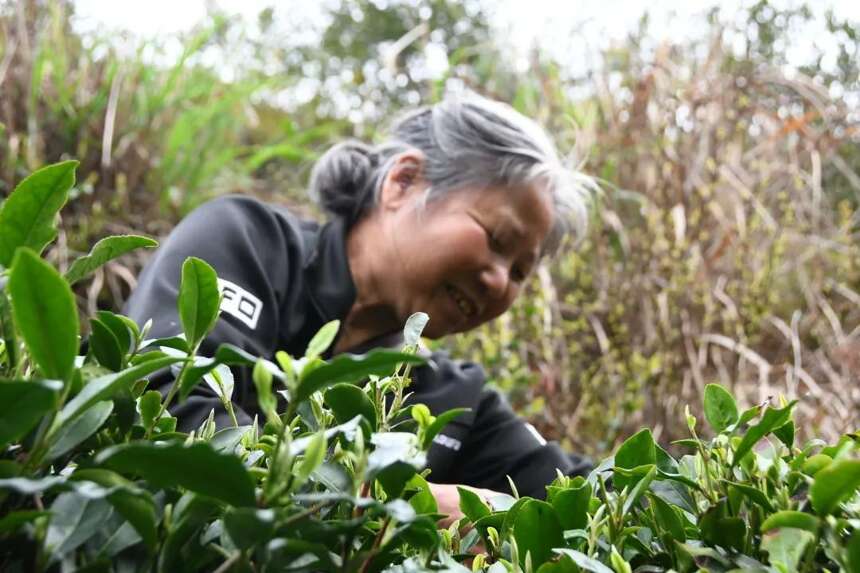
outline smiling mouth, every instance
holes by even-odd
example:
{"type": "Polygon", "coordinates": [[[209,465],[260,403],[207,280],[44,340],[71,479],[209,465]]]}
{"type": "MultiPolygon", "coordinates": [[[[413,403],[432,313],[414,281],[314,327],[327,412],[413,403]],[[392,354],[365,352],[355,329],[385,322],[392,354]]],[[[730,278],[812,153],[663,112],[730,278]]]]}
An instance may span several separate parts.
{"type": "Polygon", "coordinates": [[[446,285],[446,289],[449,295],[450,295],[466,318],[472,319],[477,313],[477,307],[462,291],[454,286],[449,284],[450,285],[446,285]]]}

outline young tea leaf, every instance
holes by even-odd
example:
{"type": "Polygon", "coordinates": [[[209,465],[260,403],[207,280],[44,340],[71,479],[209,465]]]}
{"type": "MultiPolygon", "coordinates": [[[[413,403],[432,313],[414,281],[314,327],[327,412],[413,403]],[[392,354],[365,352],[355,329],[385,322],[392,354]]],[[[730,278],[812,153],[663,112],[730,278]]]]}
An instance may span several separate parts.
{"type": "Polygon", "coordinates": [[[731,466],[735,467],[760,439],[783,425],[790,419],[794,406],[798,402],[794,400],[781,409],[776,409],[768,408],[758,423],[750,427],[735,450],[731,466]]]}
{"type": "Polygon", "coordinates": [[[734,399],[730,393],[721,386],[717,384],[708,384],[705,389],[704,398],[704,411],[706,419],[716,433],[720,433],[737,422],[739,418],[738,408],[734,399]]]}
{"type": "Polygon", "coordinates": [[[421,334],[429,321],[429,317],[426,313],[418,312],[411,315],[407,320],[403,329],[404,339],[404,343],[409,346],[415,346],[420,340],[421,334]]]}
{"type": "Polygon", "coordinates": [[[213,327],[218,318],[220,302],[220,294],[217,282],[217,276],[213,268],[204,261],[195,257],[189,257],[184,262],[182,268],[180,289],[178,299],[178,310],[186,339],[191,348],[196,348],[199,343],[213,327]]]}
{"type": "Polygon", "coordinates": [[[423,436],[422,448],[426,449],[430,447],[434,439],[452,420],[471,410],[468,408],[455,408],[442,413],[434,419],[426,429],[423,436]]]}
{"type": "Polygon", "coordinates": [[[309,360],[320,356],[327,350],[334,340],[340,327],[340,320],[333,320],[324,325],[314,336],[309,343],[304,357],[309,360]]]}
{"type": "Polygon", "coordinates": [[[57,215],[67,200],[68,192],[74,184],[77,161],[66,161],[45,167],[33,173],[22,181],[5,201],[0,209],[0,263],[7,268],[11,265],[17,249],[22,246],[31,249],[39,256],[45,247],[56,238],[57,230],[55,221],[57,215]]]}
{"type": "Polygon", "coordinates": [[[315,392],[339,383],[357,383],[372,375],[390,375],[397,364],[422,364],[426,361],[418,356],[387,350],[375,350],[363,355],[352,355],[342,354],[335,357],[330,362],[315,369],[300,379],[296,394],[296,400],[300,402],[305,400],[315,392]]]}
{"type": "Polygon", "coordinates": [[[377,415],[376,406],[364,391],[359,387],[349,384],[336,384],[325,392],[324,399],[325,403],[331,408],[338,423],[342,424],[352,419],[357,415],[362,415],[369,424],[372,431],[377,431],[377,415]]]}
{"type": "Polygon", "coordinates": [[[155,390],[151,390],[144,393],[138,400],[138,408],[140,413],[141,423],[148,432],[154,427],[161,406],[162,397],[161,393],[155,390]]]}
{"type": "MultiPolygon", "coordinates": [[[[615,455],[614,462],[616,467],[627,469],[656,464],[656,447],[650,429],[643,429],[629,438],[620,446],[615,455]]],[[[614,480],[617,488],[622,489],[627,486],[631,486],[637,479],[625,476],[615,471],[614,480]]]]}
{"type": "Polygon", "coordinates": [[[473,491],[464,487],[457,486],[457,490],[459,494],[459,507],[463,514],[473,523],[490,514],[491,510],[477,494],[473,491]]]}
{"type": "Polygon", "coordinates": [[[321,465],[325,458],[325,454],[327,449],[327,442],[324,430],[315,434],[304,453],[304,457],[295,472],[296,479],[300,485],[305,482],[314,470],[321,465]]]}
{"type": "Polygon", "coordinates": [[[78,313],[73,294],[69,286],[55,269],[30,249],[20,249],[15,257],[8,283],[14,319],[32,358],[39,367],[45,377],[64,381],[70,378],[78,351],[78,313]]]}
{"type": "Polygon", "coordinates": [[[87,255],[77,258],[66,272],[65,277],[69,284],[73,284],[79,281],[109,261],[138,248],[152,248],[157,246],[158,242],[147,237],[133,235],[107,237],[98,241],[87,255]]]}

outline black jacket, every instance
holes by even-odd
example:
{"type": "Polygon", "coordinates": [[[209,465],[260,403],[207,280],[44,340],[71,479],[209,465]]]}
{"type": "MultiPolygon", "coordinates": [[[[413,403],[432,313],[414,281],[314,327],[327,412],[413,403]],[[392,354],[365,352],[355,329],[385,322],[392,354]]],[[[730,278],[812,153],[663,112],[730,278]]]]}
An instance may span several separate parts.
{"type": "MultiPolygon", "coordinates": [[[[173,336],[181,332],[176,303],[183,261],[189,256],[200,257],[217,271],[223,296],[221,317],[199,351],[209,356],[220,343],[230,342],[257,356],[272,358],[278,349],[301,357],[311,337],[329,320],[344,318],[357,296],[346,258],[344,222],[337,220],[324,225],[299,219],[285,208],[267,204],[246,196],[227,196],[209,202],[188,215],[165,240],[139,277],[139,283],[126,305],[125,313],[140,324],[152,318],[151,337],[173,336]]],[[[506,476],[510,475],[522,495],[545,497],[544,487],[556,476],[556,468],[567,474],[581,473],[589,469],[587,462],[565,455],[555,443],[546,443],[532,427],[516,416],[498,393],[485,387],[486,373],[474,363],[451,360],[445,352],[433,352],[427,365],[414,370],[411,401],[426,404],[434,415],[459,406],[472,410],[458,417],[443,430],[429,451],[430,480],[439,483],[458,483],[510,492],[506,476]]],[[[206,385],[199,385],[190,398],[170,409],[185,430],[197,427],[214,408],[219,426],[230,425],[219,400],[206,385]]],[[[235,369],[234,401],[239,422],[247,425],[259,411],[249,368],[235,369]]],[[[164,392],[171,381],[167,373],[152,382],[164,392]]]]}

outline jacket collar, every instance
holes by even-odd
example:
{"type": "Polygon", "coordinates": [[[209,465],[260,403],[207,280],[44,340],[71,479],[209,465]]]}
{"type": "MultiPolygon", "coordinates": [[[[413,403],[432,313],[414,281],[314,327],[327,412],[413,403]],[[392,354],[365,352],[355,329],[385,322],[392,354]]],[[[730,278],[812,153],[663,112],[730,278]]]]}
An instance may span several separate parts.
{"type": "Polygon", "coordinates": [[[344,220],[337,218],[321,226],[317,233],[312,233],[310,238],[313,242],[311,254],[305,264],[304,273],[310,300],[324,323],[336,319],[342,319],[346,316],[356,299],[356,289],[349,267],[346,246],[347,225],[344,220]]]}

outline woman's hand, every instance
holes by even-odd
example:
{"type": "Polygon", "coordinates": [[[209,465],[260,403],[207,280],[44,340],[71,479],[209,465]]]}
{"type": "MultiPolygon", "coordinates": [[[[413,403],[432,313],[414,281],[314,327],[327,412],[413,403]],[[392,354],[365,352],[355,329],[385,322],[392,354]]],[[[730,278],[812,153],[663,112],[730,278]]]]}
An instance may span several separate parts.
{"type": "Polygon", "coordinates": [[[453,523],[465,516],[460,509],[460,497],[457,488],[460,487],[467,489],[477,494],[487,505],[491,507],[489,500],[494,497],[502,494],[498,492],[491,490],[462,485],[428,483],[431,491],[436,499],[439,513],[447,515],[438,522],[440,527],[448,528],[453,523]]]}

